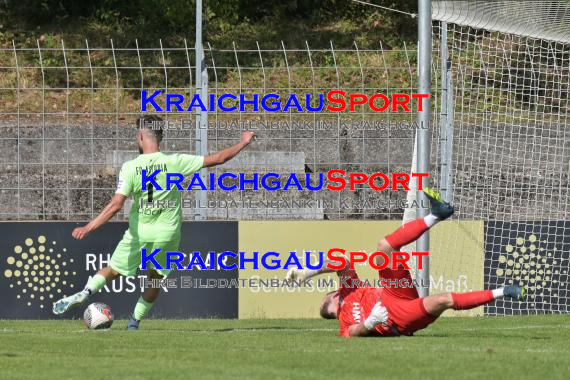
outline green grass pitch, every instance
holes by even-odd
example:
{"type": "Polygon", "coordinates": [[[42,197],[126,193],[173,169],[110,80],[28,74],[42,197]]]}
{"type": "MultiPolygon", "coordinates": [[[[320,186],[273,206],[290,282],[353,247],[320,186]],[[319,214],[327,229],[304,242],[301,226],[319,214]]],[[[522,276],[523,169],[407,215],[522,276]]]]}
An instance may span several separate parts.
{"type": "Polygon", "coordinates": [[[479,380],[502,379],[570,379],[570,315],[557,316],[492,317],[478,318],[443,318],[413,337],[344,339],[337,336],[337,321],[308,320],[144,320],[138,332],[125,332],[126,321],[116,321],[110,331],[86,331],[80,321],[0,321],[0,379],[221,379],[361,379],[395,378],[408,379],[475,379],[479,380]]]}

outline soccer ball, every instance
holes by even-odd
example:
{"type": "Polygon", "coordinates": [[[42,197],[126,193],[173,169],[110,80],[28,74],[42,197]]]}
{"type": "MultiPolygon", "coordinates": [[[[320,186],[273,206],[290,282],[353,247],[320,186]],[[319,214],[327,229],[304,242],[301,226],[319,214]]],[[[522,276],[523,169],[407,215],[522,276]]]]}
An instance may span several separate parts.
{"type": "Polygon", "coordinates": [[[86,309],[84,313],[84,322],[87,328],[92,330],[105,329],[110,328],[113,322],[114,318],[111,308],[107,305],[102,303],[91,303],[86,309]]]}

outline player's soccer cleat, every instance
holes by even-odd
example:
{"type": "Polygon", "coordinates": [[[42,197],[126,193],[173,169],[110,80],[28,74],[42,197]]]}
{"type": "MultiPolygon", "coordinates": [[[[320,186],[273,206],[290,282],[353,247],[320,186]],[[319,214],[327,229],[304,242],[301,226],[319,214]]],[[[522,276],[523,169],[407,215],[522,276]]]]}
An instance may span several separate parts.
{"type": "Polygon", "coordinates": [[[137,320],[132,317],[131,318],[128,323],[127,330],[130,331],[135,331],[139,329],[140,320],[137,320]]]}
{"type": "Polygon", "coordinates": [[[53,304],[53,308],[52,310],[54,314],[59,315],[64,313],[81,305],[88,299],[89,295],[86,291],[82,291],[77,293],[59,300],[53,304]]]}
{"type": "Polygon", "coordinates": [[[432,188],[424,188],[423,192],[428,198],[430,202],[431,209],[431,213],[437,217],[441,220],[444,220],[450,217],[454,212],[454,207],[450,204],[444,201],[441,196],[437,191],[432,188]]]}
{"type": "Polygon", "coordinates": [[[517,286],[515,285],[511,285],[509,286],[505,286],[503,290],[504,297],[509,298],[511,298],[517,301],[525,301],[526,297],[526,291],[524,287],[517,286]]]}

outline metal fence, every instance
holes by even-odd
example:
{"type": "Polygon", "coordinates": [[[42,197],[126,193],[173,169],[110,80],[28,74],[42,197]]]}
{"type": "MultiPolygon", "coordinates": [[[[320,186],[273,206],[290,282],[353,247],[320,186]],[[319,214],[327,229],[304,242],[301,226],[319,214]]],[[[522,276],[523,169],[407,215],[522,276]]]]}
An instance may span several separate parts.
{"type": "MultiPolygon", "coordinates": [[[[0,49],[0,162],[3,167],[0,184],[0,218],[19,220],[81,220],[93,217],[112,196],[119,166],[137,154],[134,120],[141,114],[141,91],[163,90],[156,100],[164,105],[164,93],[179,93],[191,98],[196,91],[196,50],[185,43],[181,46],[165,46],[161,40],[156,47],[131,46],[118,48],[111,40],[108,47],[69,46],[63,41],[52,43],[38,40],[35,47],[16,46],[0,49]]],[[[250,178],[253,172],[303,175],[337,169],[370,173],[409,173],[414,150],[417,103],[411,103],[412,112],[373,112],[366,106],[357,106],[354,112],[298,112],[292,109],[287,112],[255,112],[248,105],[245,112],[224,112],[217,109],[208,113],[208,152],[216,152],[238,141],[241,129],[256,130],[258,138],[239,158],[213,170],[217,175],[224,171],[243,172],[250,178]]],[[[207,92],[217,98],[224,93],[243,94],[251,100],[254,94],[276,94],[285,99],[291,94],[298,94],[300,99],[336,89],[366,94],[416,93],[417,84],[417,54],[414,48],[385,49],[381,43],[374,49],[362,49],[355,43],[351,47],[337,48],[332,42],[326,47],[289,48],[284,44],[273,50],[256,45],[256,49],[217,49],[205,43],[204,62],[207,68],[207,92]]],[[[360,184],[355,191],[253,191],[208,191],[211,207],[206,210],[207,219],[400,219],[406,206],[406,190],[378,192],[360,184]]],[[[165,133],[162,151],[196,153],[196,127],[181,126],[184,119],[196,122],[196,112],[173,112],[158,113],[173,124],[165,133]]],[[[201,212],[198,208],[187,208],[184,217],[192,219],[201,212]]],[[[438,60],[434,59],[434,89],[437,85],[438,60]]],[[[432,107],[437,107],[437,91],[433,91],[432,107]]],[[[183,197],[195,197],[191,192],[185,192],[183,197]]],[[[230,108],[232,100],[223,103],[230,108]]]]}

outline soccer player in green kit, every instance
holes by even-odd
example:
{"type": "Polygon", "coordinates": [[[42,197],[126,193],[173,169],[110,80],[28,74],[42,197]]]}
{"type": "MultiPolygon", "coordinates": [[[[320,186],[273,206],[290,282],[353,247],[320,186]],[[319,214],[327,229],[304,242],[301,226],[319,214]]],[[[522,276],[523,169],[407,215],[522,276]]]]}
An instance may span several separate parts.
{"type": "MultiPolygon", "coordinates": [[[[165,268],[166,252],[179,250],[182,219],[181,200],[181,193],[175,186],[170,190],[166,190],[166,172],[182,174],[186,177],[206,167],[211,167],[222,164],[231,159],[248,146],[254,137],[254,132],[243,132],[239,143],[213,155],[197,156],[186,154],[167,154],[160,152],[160,144],[163,130],[155,126],[162,121],[158,116],[149,115],[138,119],[137,139],[140,155],[135,159],[125,162],[120,170],[116,193],[100,214],[85,226],[74,229],[72,236],[76,239],[81,240],[110,220],[123,206],[127,197],[132,196],[134,201],[129,216],[129,227],[113,253],[109,266],[101,269],[89,280],[84,290],[54,302],[53,313],[59,315],[86,302],[91,295],[97,292],[105,285],[121,275],[126,276],[136,275],[141,263],[141,249],[145,248],[150,252],[157,248],[163,249],[156,259],[165,268]],[[148,176],[157,169],[162,170],[154,179],[165,190],[156,190],[150,185],[142,190],[142,170],[146,170],[148,176]],[[140,208],[142,197],[143,203],[164,200],[166,204],[173,200],[176,208],[140,208]]],[[[160,288],[147,288],[137,302],[128,325],[128,330],[137,330],[140,321],[151,309],[159,293],[160,288]]],[[[154,279],[164,278],[170,273],[170,269],[151,269],[147,277],[154,279]]]]}

